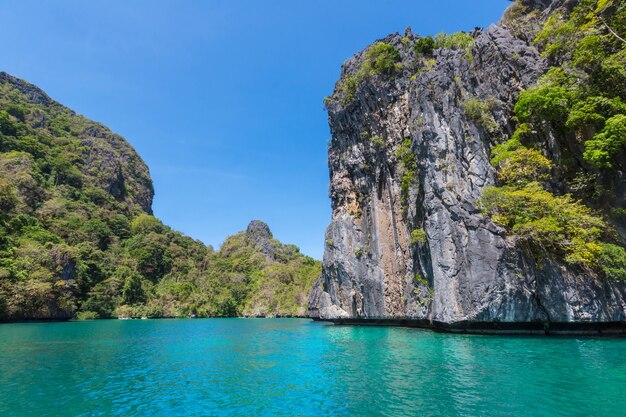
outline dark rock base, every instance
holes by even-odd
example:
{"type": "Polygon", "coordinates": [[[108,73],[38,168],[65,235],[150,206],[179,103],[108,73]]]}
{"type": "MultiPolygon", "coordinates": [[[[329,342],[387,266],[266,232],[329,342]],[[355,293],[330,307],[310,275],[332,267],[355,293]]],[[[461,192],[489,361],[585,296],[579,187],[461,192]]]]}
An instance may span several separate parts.
{"type": "Polygon", "coordinates": [[[316,321],[332,322],[336,325],[377,326],[386,326],[420,328],[447,333],[497,335],[527,335],[550,336],[609,336],[626,337],[626,321],[606,322],[473,322],[465,321],[452,323],[415,319],[368,319],[348,318],[327,320],[312,318],[316,321]]]}

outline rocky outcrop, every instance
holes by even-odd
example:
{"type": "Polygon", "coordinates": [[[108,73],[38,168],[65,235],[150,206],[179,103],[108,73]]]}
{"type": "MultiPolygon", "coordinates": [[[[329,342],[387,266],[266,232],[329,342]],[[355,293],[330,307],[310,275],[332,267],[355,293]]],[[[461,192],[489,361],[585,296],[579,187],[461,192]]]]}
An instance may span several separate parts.
{"type": "Polygon", "coordinates": [[[262,221],[258,220],[252,220],[248,225],[246,231],[246,236],[255,248],[257,250],[266,256],[268,260],[274,260],[276,248],[272,241],[273,240],[273,236],[268,225],[262,221]]]}
{"type": "MultiPolygon", "coordinates": [[[[326,101],[332,138],[329,148],[330,191],[332,202],[332,221],[327,230],[322,274],[310,296],[310,315],[316,318],[336,320],[423,320],[442,323],[479,322],[585,322],[626,320],[626,290],[624,285],[592,278],[546,253],[534,257],[481,211],[480,200],[484,187],[496,184],[496,173],[489,161],[491,148],[513,132],[512,109],[519,92],[535,83],[548,66],[532,44],[515,36],[503,25],[492,25],[485,30],[477,29],[471,34],[476,40],[470,49],[436,49],[432,60],[418,60],[410,47],[418,38],[408,29],[404,36],[395,33],[382,40],[396,48],[401,54],[402,72],[393,77],[375,73],[360,82],[351,98],[346,98],[345,83],[363,64],[367,52],[361,51],[345,63],[334,95],[326,101]],[[478,120],[469,116],[463,105],[472,100],[488,103],[491,111],[488,120],[478,120]],[[403,162],[402,154],[407,146],[416,164],[414,171],[403,162]]],[[[527,1],[529,6],[544,9],[563,2],[527,1]]]]}

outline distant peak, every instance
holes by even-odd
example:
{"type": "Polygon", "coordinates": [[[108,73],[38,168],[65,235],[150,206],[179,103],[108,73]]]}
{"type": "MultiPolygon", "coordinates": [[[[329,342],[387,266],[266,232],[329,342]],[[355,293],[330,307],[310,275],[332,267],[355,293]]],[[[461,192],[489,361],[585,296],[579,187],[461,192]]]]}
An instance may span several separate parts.
{"type": "Polygon", "coordinates": [[[247,227],[246,233],[249,237],[255,239],[262,238],[269,239],[273,237],[269,227],[266,223],[260,220],[252,220],[247,227]]]}
{"type": "Polygon", "coordinates": [[[275,249],[272,243],[273,236],[268,225],[264,222],[259,220],[254,220],[249,223],[246,231],[246,235],[250,242],[265,255],[269,259],[273,259],[274,255],[275,249]]]}

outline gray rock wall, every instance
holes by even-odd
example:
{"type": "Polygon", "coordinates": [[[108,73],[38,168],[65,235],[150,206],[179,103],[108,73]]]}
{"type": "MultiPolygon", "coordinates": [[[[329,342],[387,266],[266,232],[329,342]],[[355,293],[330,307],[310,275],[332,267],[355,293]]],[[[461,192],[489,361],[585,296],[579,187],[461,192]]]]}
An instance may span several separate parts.
{"type": "MultiPolygon", "coordinates": [[[[497,321],[508,322],[551,321],[555,322],[624,320],[626,316],[626,292],[623,285],[605,282],[568,267],[544,253],[539,264],[524,248],[481,212],[479,201],[484,187],[495,184],[496,173],[489,163],[490,148],[512,132],[512,109],[519,92],[535,83],[548,66],[534,47],[514,36],[503,26],[492,25],[487,29],[474,31],[475,43],[471,50],[435,50],[434,61],[424,64],[417,61],[410,46],[416,38],[409,30],[404,36],[392,35],[382,40],[395,46],[402,54],[403,73],[393,78],[373,74],[359,85],[352,100],[344,100],[339,86],[327,103],[332,139],[329,149],[330,189],[332,204],[332,219],[327,231],[322,274],[310,297],[310,316],[324,319],[345,318],[380,319],[426,319],[449,323],[464,321],[497,321]],[[418,167],[404,202],[402,196],[402,177],[406,169],[398,159],[397,152],[404,138],[409,138],[418,167]],[[477,98],[493,106],[492,121],[484,126],[468,117],[462,103],[477,98]],[[411,244],[410,231],[423,228],[427,236],[424,242],[411,244]]],[[[340,81],[356,73],[364,57],[361,51],[343,65],[340,81]]]]}

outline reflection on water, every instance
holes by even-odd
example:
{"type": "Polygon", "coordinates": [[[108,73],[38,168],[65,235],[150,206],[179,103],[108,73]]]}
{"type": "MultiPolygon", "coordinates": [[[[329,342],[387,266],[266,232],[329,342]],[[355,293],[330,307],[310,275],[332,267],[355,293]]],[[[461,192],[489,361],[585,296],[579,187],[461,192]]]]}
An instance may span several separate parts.
{"type": "Polygon", "coordinates": [[[529,415],[538,416],[580,415],[609,416],[624,415],[626,402],[626,339],[533,338],[448,335],[413,329],[334,326],[297,319],[256,320],[252,319],[201,319],[195,320],[150,320],[0,325],[0,416],[150,415],[155,416],[190,415],[428,415],[493,416],[529,415]]]}

